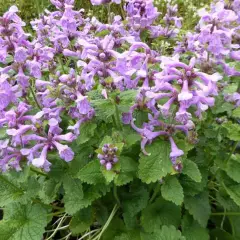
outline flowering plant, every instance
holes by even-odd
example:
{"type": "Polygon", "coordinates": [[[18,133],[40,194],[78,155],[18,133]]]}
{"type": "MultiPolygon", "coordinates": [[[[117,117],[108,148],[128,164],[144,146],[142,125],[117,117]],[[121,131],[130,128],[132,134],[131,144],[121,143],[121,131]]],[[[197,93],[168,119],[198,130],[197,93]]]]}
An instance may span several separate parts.
{"type": "Polygon", "coordinates": [[[3,218],[0,222],[0,239],[5,240],[75,239],[108,240],[192,239],[196,240],[219,239],[223,236],[229,239],[240,239],[240,203],[240,159],[238,144],[240,140],[240,83],[240,47],[239,42],[240,0],[212,2],[210,9],[199,9],[199,22],[193,33],[181,31],[182,19],[178,14],[177,5],[167,4],[166,13],[160,12],[151,0],[129,0],[123,3],[118,0],[92,0],[93,5],[103,5],[108,8],[108,23],[102,23],[95,17],[87,17],[83,9],[74,10],[74,0],[50,0],[56,11],[46,11],[39,18],[30,22],[35,33],[29,34],[24,31],[25,24],[18,15],[18,8],[14,5],[0,19],[0,205],[3,210],[3,218]],[[111,12],[111,4],[118,4],[123,16],[114,16],[111,12]],[[162,41],[168,41],[172,47],[164,50],[160,46],[162,41]]]}

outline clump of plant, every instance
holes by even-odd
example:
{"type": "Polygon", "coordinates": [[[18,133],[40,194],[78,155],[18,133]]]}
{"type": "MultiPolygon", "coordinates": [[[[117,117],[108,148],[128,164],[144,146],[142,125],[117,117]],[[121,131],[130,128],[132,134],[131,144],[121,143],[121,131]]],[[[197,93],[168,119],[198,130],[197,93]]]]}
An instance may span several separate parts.
{"type": "Polygon", "coordinates": [[[32,240],[49,239],[133,240],[170,239],[220,239],[223,235],[230,239],[238,239],[240,235],[238,224],[240,217],[239,175],[240,161],[238,145],[240,138],[239,47],[239,1],[235,0],[226,4],[221,1],[212,3],[209,11],[203,9],[199,10],[200,20],[194,32],[182,33],[181,28],[182,19],[178,14],[177,5],[168,4],[166,13],[160,13],[151,0],[108,1],[92,0],[93,5],[103,4],[108,10],[108,23],[102,23],[95,17],[88,17],[84,10],[74,10],[74,0],[50,0],[57,10],[51,12],[47,10],[37,19],[31,22],[34,34],[29,34],[24,31],[25,24],[18,15],[18,8],[14,5],[0,19],[0,170],[0,205],[3,210],[3,218],[0,222],[0,239],[32,240]],[[123,16],[116,16],[111,13],[111,4],[119,4],[123,16]],[[161,48],[168,41],[167,50],[161,48]]]}

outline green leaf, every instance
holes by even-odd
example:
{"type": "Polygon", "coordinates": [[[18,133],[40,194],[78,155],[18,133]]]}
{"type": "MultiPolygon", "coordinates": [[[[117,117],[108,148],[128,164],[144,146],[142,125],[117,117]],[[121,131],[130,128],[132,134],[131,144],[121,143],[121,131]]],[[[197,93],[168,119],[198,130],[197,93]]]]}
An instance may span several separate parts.
{"type": "Polygon", "coordinates": [[[105,29],[107,30],[103,30],[99,32],[96,32],[95,36],[98,37],[103,37],[109,34],[110,33],[109,30],[105,29]]]}
{"type": "Polygon", "coordinates": [[[131,240],[129,237],[129,235],[125,233],[124,233],[119,236],[117,236],[113,239],[116,240],[131,240]]]}
{"type": "Polygon", "coordinates": [[[135,101],[136,97],[138,91],[134,90],[128,90],[121,92],[119,95],[120,101],[120,105],[119,103],[118,107],[121,112],[128,112],[135,101]]]}
{"type": "Polygon", "coordinates": [[[123,198],[124,199],[122,203],[124,212],[123,214],[124,220],[126,223],[126,225],[128,225],[129,219],[133,218],[135,216],[142,210],[146,207],[148,202],[149,196],[149,194],[145,187],[141,186],[137,186],[137,187],[132,188],[130,193],[126,194],[123,198]]]}
{"type": "Polygon", "coordinates": [[[117,174],[114,180],[114,182],[117,186],[121,186],[126,184],[132,181],[136,174],[137,168],[137,164],[132,158],[125,156],[120,156],[120,159],[121,169],[119,174],[117,174]]]}
{"type": "Polygon", "coordinates": [[[139,134],[131,128],[128,126],[124,126],[123,131],[124,141],[129,147],[133,145],[137,142],[141,140],[141,138],[140,134],[139,134]]]}
{"type": "Polygon", "coordinates": [[[225,123],[223,124],[223,128],[225,128],[228,132],[228,133],[227,137],[231,140],[236,141],[240,141],[240,125],[238,124],[234,124],[230,122],[225,123]]]}
{"type": "Polygon", "coordinates": [[[226,190],[229,195],[238,206],[240,206],[240,184],[235,185],[225,186],[225,188],[226,190]]]}
{"type": "Polygon", "coordinates": [[[115,114],[115,107],[114,103],[112,103],[110,99],[99,99],[97,100],[91,100],[91,103],[96,112],[96,115],[98,119],[100,119],[104,121],[108,120],[109,118],[115,114]]]}
{"type": "Polygon", "coordinates": [[[180,207],[170,202],[164,200],[160,198],[154,203],[149,205],[144,209],[142,213],[141,222],[143,227],[146,232],[156,232],[163,225],[173,225],[176,227],[178,227],[180,223],[181,215],[181,211],[180,207]]]}
{"type": "Polygon", "coordinates": [[[53,179],[49,179],[44,182],[41,190],[39,194],[40,197],[42,201],[46,204],[48,204],[54,201],[56,197],[56,195],[61,185],[61,182],[57,182],[53,179]]]}
{"type": "Polygon", "coordinates": [[[207,229],[200,226],[200,224],[196,221],[189,215],[185,215],[183,218],[182,223],[182,228],[183,234],[186,238],[186,240],[209,240],[209,235],[207,229]]]}
{"type": "Polygon", "coordinates": [[[10,203],[16,200],[21,198],[21,197],[24,193],[22,189],[19,188],[8,180],[6,176],[0,175],[0,205],[1,207],[5,206],[10,203]]]}
{"type": "Polygon", "coordinates": [[[88,207],[93,201],[99,198],[107,193],[110,189],[110,187],[106,185],[102,184],[92,185],[83,184],[83,188],[84,196],[78,203],[78,210],[88,207]]]}
{"type": "Polygon", "coordinates": [[[4,211],[4,219],[0,223],[0,240],[38,240],[43,238],[44,229],[47,224],[47,214],[46,210],[37,204],[33,205],[27,204],[29,205],[23,205],[15,203],[8,206],[4,211]]]}
{"type": "Polygon", "coordinates": [[[70,223],[70,229],[73,235],[76,235],[82,233],[88,229],[92,223],[93,219],[93,215],[92,208],[88,207],[88,208],[83,209],[78,212],[75,214],[73,216],[70,223]]]}
{"type": "Polygon", "coordinates": [[[141,235],[141,239],[144,240],[185,240],[187,239],[183,236],[182,235],[180,231],[178,230],[173,226],[164,226],[166,225],[162,226],[161,230],[158,229],[157,231],[151,234],[146,234],[142,233],[141,235]]]}
{"type": "Polygon", "coordinates": [[[170,201],[171,201],[177,205],[181,205],[183,202],[184,196],[182,187],[177,178],[173,176],[167,178],[166,179],[163,184],[161,188],[162,197],[167,200],[170,201]]]}
{"type": "Polygon", "coordinates": [[[210,232],[211,238],[211,239],[228,240],[237,240],[238,238],[233,237],[231,234],[222,229],[218,228],[215,229],[214,229],[210,232]]]}
{"type": "Polygon", "coordinates": [[[166,175],[172,171],[172,166],[171,162],[169,158],[170,151],[169,144],[167,141],[159,140],[154,142],[146,147],[146,151],[152,155],[147,156],[142,154],[141,154],[139,166],[139,177],[143,182],[148,183],[155,182],[161,179],[166,176],[166,175]]]}
{"type": "Polygon", "coordinates": [[[240,183],[240,171],[239,173],[240,165],[240,161],[237,161],[232,158],[227,162],[227,166],[226,171],[229,177],[233,179],[235,181],[239,183],[240,183]]]}
{"type": "Polygon", "coordinates": [[[7,128],[0,128],[0,140],[8,139],[7,138],[8,136],[6,132],[7,128]]]}
{"type": "Polygon", "coordinates": [[[232,116],[236,118],[240,118],[240,107],[239,107],[235,109],[234,109],[232,113],[232,116]]]}
{"type": "Polygon", "coordinates": [[[65,191],[64,200],[63,198],[65,207],[67,213],[72,214],[73,214],[80,210],[81,209],[79,206],[82,200],[84,195],[83,192],[81,180],[72,178],[70,176],[66,175],[65,174],[63,181],[63,186],[65,191]]]}
{"type": "Polygon", "coordinates": [[[211,209],[209,202],[208,195],[208,191],[207,193],[206,191],[192,197],[190,196],[186,196],[184,200],[185,207],[193,217],[202,227],[206,227],[209,217],[210,217],[211,209]]]}
{"type": "Polygon", "coordinates": [[[82,123],[80,129],[80,134],[76,141],[77,141],[78,146],[79,145],[85,143],[88,141],[89,141],[90,138],[94,136],[94,132],[97,127],[97,124],[90,122],[84,122],[86,123],[82,123]]]}
{"type": "Polygon", "coordinates": [[[89,184],[93,184],[104,183],[105,181],[104,177],[101,171],[101,166],[99,160],[96,160],[92,161],[86,165],[80,170],[78,174],[78,178],[83,182],[85,182],[89,184]]]}
{"type": "Polygon", "coordinates": [[[201,174],[201,173],[198,168],[197,164],[192,161],[185,159],[183,163],[183,169],[182,173],[186,175],[192,179],[193,180],[197,182],[201,182],[202,177],[201,174]]]}
{"type": "Polygon", "coordinates": [[[200,169],[200,170],[202,178],[200,183],[199,181],[199,183],[193,180],[189,177],[186,175],[180,175],[179,180],[182,186],[184,191],[184,195],[188,195],[193,196],[197,194],[198,194],[203,191],[207,184],[208,180],[208,170],[204,168],[200,169]]]}

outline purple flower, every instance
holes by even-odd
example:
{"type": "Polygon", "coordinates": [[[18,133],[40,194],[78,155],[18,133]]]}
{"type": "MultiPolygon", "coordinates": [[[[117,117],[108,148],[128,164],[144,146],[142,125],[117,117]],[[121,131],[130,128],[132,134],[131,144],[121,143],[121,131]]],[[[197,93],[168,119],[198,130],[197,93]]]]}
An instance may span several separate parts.
{"type": "Polygon", "coordinates": [[[184,155],[184,153],[180,148],[179,150],[175,143],[172,137],[169,137],[170,142],[171,146],[171,149],[170,158],[174,160],[179,157],[183,155],[184,155]]]}
{"type": "Polygon", "coordinates": [[[74,151],[73,153],[72,149],[65,145],[63,145],[55,141],[53,143],[56,147],[59,152],[60,157],[66,161],[67,162],[72,161],[74,157],[74,151]]]}
{"type": "Polygon", "coordinates": [[[40,156],[39,158],[35,158],[32,160],[32,164],[36,167],[39,167],[40,168],[44,166],[45,162],[47,162],[47,158],[48,146],[44,146],[40,156]]]}

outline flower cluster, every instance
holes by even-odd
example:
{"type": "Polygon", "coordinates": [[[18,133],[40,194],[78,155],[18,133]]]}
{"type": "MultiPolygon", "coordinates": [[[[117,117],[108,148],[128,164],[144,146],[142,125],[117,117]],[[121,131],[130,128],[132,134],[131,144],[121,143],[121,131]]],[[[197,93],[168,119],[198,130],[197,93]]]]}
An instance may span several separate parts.
{"type": "Polygon", "coordinates": [[[104,144],[104,145],[101,150],[102,150],[102,154],[98,154],[98,157],[100,161],[101,165],[106,166],[104,167],[108,170],[111,170],[114,164],[116,164],[118,162],[118,158],[116,154],[118,150],[118,148],[110,144],[104,144]]]}
{"type": "MultiPolygon", "coordinates": [[[[174,167],[179,172],[182,168],[180,158],[185,153],[176,146],[174,139],[177,133],[187,135],[195,128],[194,120],[201,118],[203,112],[214,105],[215,98],[218,94],[218,83],[224,77],[216,70],[215,65],[219,64],[223,66],[226,74],[234,75],[238,71],[230,69],[225,60],[229,58],[239,60],[239,46],[234,42],[238,34],[238,29],[234,23],[239,20],[238,13],[226,8],[222,1],[212,5],[210,13],[204,10],[200,11],[201,19],[197,28],[197,33],[187,33],[185,41],[178,44],[173,55],[169,56],[162,56],[160,51],[152,50],[149,43],[141,38],[143,31],[149,31],[152,38],[161,36],[172,38],[176,36],[181,26],[181,18],[177,16],[177,6],[168,4],[166,13],[160,26],[157,21],[160,15],[152,0],[130,0],[125,3],[126,20],[119,16],[112,18],[109,23],[102,23],[95,18],[85,17],[84,10],[74,10],[74,0],[51,0],[57,10],[53,12],[46,10],[44,15],[31,22],[35,35],[31,36],[23,31],[24,24],[17,14],[18,9],[14,6],[0,18],[0,60],[1,64],[0,73],[0,127],[6,132],[7,140],[1,140],[0,146],[1,170],[5,171],[10,168],[21,169],[21,161],[27,160],[28,163],[48,171],[51,163],[48,159],[48,153],[52,151],[58,151],[60,158],[68,162],[74,158],[74,154],[69,144],[81,135],[80,128],[82,123],[90,121],[95,117],[95,110],[91,103],[89,93],[93,90],[100,90],[103,99],[107,99],[115,92],[122,92],[129,89],[134,89],[138,91],[135,103],[130,107],[130,111],[122,113],[122,123],[128,124],[142,136],[141,147],[144,154],[149,154],[144,147],[159,137],[163,138],[170,142],[171,148],[170,158],[174,167]],[[136,111],[146,111],[149,117],[140,125],[136,124],[135,117],[136,111]],[[180,58],[178,54],[191,50],[196,57],[180,58]],[[206,63],[211,66],[211,71],[203,67],[206,63]]],[[[107,144],[102,149],[103,153],[98,155],[101,163],[109,171],[118,160],[116,154],[117,148],[107,144]]],[[[92,0],[92,4],[111,4],[111,1],[99,1],[92,0]]],[[[239,96],[235,95],[234,99],[239,100],[239,96]]],[[[112,1],[119,4],[121,1],[112,1]]],[[[236,0],[232,4],[237,4],[236,0]]]]}

